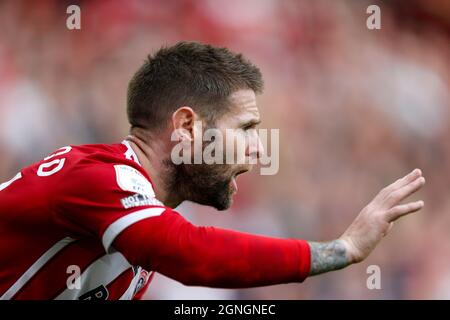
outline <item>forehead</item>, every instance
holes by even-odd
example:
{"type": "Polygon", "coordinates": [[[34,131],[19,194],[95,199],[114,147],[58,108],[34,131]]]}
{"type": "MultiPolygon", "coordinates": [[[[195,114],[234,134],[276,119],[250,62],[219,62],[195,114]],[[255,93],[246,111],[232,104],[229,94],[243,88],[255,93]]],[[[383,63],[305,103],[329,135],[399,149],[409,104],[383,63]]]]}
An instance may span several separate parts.
{"type": "Polygon", "coordinates": [[[260,115],[259,114],[259,110],[257,106],[256,100],[256,96],[253,90],[239,90],[230,95],[229,100],[232,106],[232,115],[235,117],[243,118],[242,117],[259,120],[260,115]]]}

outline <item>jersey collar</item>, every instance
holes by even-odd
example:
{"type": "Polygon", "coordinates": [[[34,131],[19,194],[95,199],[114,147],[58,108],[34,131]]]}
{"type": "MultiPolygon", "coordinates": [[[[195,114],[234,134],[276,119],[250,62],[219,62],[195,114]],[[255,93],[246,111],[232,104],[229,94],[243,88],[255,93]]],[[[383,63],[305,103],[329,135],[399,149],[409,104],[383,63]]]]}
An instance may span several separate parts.
{"type": "Polygon", "coordinates": [[[126,158],[127,159],[135,161],[137,164],[141,166],[141,165],[136,154],[132,148],[129,142],[130,141],[124,140],[123,139],[122,144],[126,146],[127,150],[124,154],[126,158]]]}

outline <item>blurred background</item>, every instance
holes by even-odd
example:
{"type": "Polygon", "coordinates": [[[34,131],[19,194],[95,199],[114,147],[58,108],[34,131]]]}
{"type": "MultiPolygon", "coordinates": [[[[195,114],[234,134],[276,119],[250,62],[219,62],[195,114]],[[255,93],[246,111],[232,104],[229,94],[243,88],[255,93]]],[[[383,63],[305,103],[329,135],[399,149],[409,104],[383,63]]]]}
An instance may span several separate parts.
{"type": "Polygon", "coordinates": [[[425,200],[426,208],[413,216],[400,221],[366,261],[341,271],[307,279],[304,283],[240,290],[216,290],[205,288],[186,287],[157,274],[145,298],[152,299],[450,299],[450,119],[449,115],[450,59],[450,0],[379,1],[275,0],[180,1],[168,0],[41,1],[2,0],[0,4],[0,173],[0,181],[7,181],[21,168],[39,160],[63,145],[119,142],[129,132],[125,112],[127,82],[149,53],[180,40],[194,40],[227,47],[243,53],[262,69],[267,89],[259,98],[263,128],[280,128],[280,170],[275,176],[261,176],[258,169],[239,178],[239,191],[234,206],[226,213],[188,203],[182,205],[178,210],[195,224],[216,226],[280,237],[294,237],[312,240],[330,240],[338,237],[380,189],[416,167],[423,169],[428,184],[417,197],[425,200]],[[81,7],[81,30],[68,30],[66,8],[73,3],[81,7]],[[367,8],[372,3],[381,7],[381,30],[367,30],[367,8]],[[369,290],[366,285],[369,265],[378,265],[381,271],[381,290],[369,290]]]}

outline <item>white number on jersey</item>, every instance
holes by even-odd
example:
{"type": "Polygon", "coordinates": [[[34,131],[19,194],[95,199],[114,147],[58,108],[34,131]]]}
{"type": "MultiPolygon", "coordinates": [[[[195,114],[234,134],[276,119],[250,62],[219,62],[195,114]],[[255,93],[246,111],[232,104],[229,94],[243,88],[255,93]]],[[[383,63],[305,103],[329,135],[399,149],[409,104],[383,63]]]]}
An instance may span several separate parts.
{"type": "MultiPolygon", "coordinates": [[[[49,176],[55,174],[63,168],[65,162],[65,158],[60,159],[56,159],[50,162],[42,163],[39,167],[37,171],[37,175],[41,177],[49,176]],[[56,166],[49,170],[45,170],[53,166],[56,166]]],[[[46,161],[51,159],[54,157],[65,154],[71,151],[73,147],[68,146],[58,149],[62,150],[55,153],[43,159],[46,161]]],[[[5,189],[15,181],[23,177],[20,172],[10,180],[4,183],[0,184],[0,191],[5,189]]]]}
{"type": "MultiPolygon", "coordinates": [[[[56,159],[50,162],[46,162],[40,165],[37,172],[37,175],[41,177],[50,176],[56,173],[62,169],[64,165],[65,161],[65,157],[61,159],[56,159]],[[49,170],[45,170],[47,169],[54,166],[56,166],[55,167],[49,170]]],[[[60,151],[45,158],[43,159],[46,161],[52,159],[53,157],[65,154],[71,151],[72,147],[68,146],[60,148],[61,151],[60,151]]]]}

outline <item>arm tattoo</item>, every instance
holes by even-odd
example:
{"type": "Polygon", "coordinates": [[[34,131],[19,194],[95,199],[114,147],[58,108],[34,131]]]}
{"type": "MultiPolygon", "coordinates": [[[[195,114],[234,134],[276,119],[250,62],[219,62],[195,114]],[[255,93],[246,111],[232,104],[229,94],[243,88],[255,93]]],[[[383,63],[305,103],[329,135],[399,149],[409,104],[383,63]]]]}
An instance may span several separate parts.
{"type": "Polygon", "coordinates": [[[345,267],[351,263],[346,255],[346,248],[342,240],[338,239],[330,242],[308,242],[310,246],[311,254],[311,263],[310,276],[330,271],[341,269],[345,267]]]}

